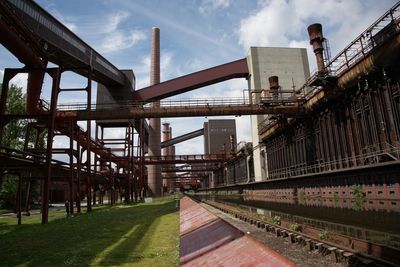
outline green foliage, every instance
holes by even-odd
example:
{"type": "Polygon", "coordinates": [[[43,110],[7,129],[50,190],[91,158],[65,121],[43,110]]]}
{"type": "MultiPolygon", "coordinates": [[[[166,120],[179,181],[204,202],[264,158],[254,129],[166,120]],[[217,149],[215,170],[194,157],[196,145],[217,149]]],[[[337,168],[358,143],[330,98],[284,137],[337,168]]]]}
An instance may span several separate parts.
{"type": "MultiPolygon", "coordinates": [[[[2,146],[20,150],[24,149],[23,148],[23,141],[25,133],[24,130],[27,124],[27,120],[13,120],[8,123],[5,127],[3,134],[2,146]]],[[[9,89],[8,93],[7,102],[6,112],[9,114],[23,114],[25,110],[25,96],[22,92],[22,88],[12,84],[9,89]]]]}
{"type": "Polygon", "coordinates": [[[319,239],[321,240],[325,240],[329,239],[329,233],[328,231],[324,229],[325,230],[321,230],[318,236],[319,239]]]}
{"type": "Polygon", "coordinates": [[[298,198],[300,202],[304,202],[305,200],[305,193],[304,188],[302,188],[298,190],[298,198]]]}
{"type": "Polygon", "coordinates": [[[354,198],[354,203],[353,201],[352,207],[354,210],[359,211],[363,209],[364,202],[365,198],[363,191],[362,193],[362,189],[361,185],[356,184],[352,186],[351,187],[351,194],[352,194],[354,198]]]}
{"type": "Polygon", "coordinates": [[[272,223],[278,225],[282,224],[281,223],[281,219],[280,216],[274,216],[272,219],[272,223]]]}
{"type": "Polygon", "coordinates": [[[295,223],[291,225],[290,228],[291,231],[301,232],[302,230],[302,226],[299,224],[295,223]]]}
{"type": "MultiPolygon", "coordinates": [[[[3,209],[13,210],[15,209],[18,180],[18,176],[10,174],[4,174],[2,184],[0,192],[0,207],[3,209]]],[[[39,194],[39,184],[32,180],[31,186],[30,205],[31,207],[38,198],[39,194]]],[[[27,187],[23,183],[22,192],[22,207],[24,207],[26,201],[26,197],[27,187]]]]}
{"type": "Polygon", "coordinates": [[[17,191],[17,186],[18,180],[17,182],[18,177],[14,175],[7,174],[3,176],[2,186],[0,192],[0,207],[6,209],[13,209],[15,205],[15,198],[17,191]]]}
{"type": "Polygon", "coordinates": [[[169,199],[146,204],[124,205],[109,207],[97,207],[90,213],[84,213],[67,219],[64,211],[49,211],[49,225],[40,225],[40,213],[22,218],[22,225],[16,225],[16,218],[6,218],[1,220],[0,229],[0,266],[179,266],[179,214],[176,210],[174,200],[169,199]]]}
{"type": "MultiPolygon", "coordinates": [[[[25,134],[27,124],[27,120],[11,120],[5,127],[3,133],[3,138],[1,144],[4,147],[12,148],[18,150],[23,150],[25,134]]],[[[18,178],[14,175],[5,174],[0,178],[0,208],[11,209],[15,209],[15,198],[17,190],[18,178]]],[[[22,91],[22,88],[15,85],[11,84],[8,91],[6,111],[7,114],[25,114],[25,96],[22,91]]],[[[33,185],[31,192],[31,200],[36,198],[39,193],[39,189],[38,185],[33,185]]],[[[44,135],[42,134],[39,139],[39,147],[44,147],[44,135]]],[[[25,185],[23,186],[22,199],[23,203],[25,203],[26,187],[25,185]]]]}

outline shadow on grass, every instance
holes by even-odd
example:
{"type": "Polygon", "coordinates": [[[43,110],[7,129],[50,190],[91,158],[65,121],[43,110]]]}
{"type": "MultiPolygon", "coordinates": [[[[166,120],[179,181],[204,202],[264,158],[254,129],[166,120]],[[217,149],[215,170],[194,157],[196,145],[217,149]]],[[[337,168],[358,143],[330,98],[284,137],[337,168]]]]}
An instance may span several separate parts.
{"type": "Polygon", "coordinates": [[[174,201],[158,202],[150,204],[141,204],[133,206],[122,206],[98,209],[91,213],[68,219],[58,219],[46,225],[29,224],[20,226],[13,229],[6,225],[0,224],[0,239],[0,261],[2,266],[13,266],[17,265],[34,266],[61,266],[116,265],[122,265],[127,262],[135,262],[144,257],[152,257],[151,252],[148,256],[145,251],[150,242],[148,237],[153,235],[152,231],[162,216],[176,212],[174,201]]]}

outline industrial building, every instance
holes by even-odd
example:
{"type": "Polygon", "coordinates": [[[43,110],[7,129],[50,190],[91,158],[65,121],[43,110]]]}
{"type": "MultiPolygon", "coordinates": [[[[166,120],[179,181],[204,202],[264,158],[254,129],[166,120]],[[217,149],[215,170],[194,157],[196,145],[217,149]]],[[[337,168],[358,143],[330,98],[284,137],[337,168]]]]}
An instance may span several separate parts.
{"type": "Polygon", "coordinates": [[[226,120],[210,120],[204,123],[204,154],[215,154],[223,152],[223,153],[228,154],[236,150],[236,123],[234,119],[226,120]]]}
{"type": "MultiPolygon", "coordinates": [[[[160,29],[152,28],[150,85],[137,90],[134,71],[119,69],[92,48],[49,13],[33,1],[4,0],[0,2],[0,43],[25,64],[24,68],[5,69],[0,100],[0,141],[9,122],[15,120],[29,120],[25,135],[23,151],[1,146],[0,153],[0,169],[5,173],[15,173],[18,177],[17,204],[18,222],[21,223],[22,201],[22,189],[37,181],[41,182],[41,203],[42,223],[47,223],[52,190],[63,191],[70,204],[71,212],[81,212],[81,201],[85,199],[89,213],[93,204],[102,203],[106,197],[111,206],[121,199],[127,202],[135,202],[149,196],[157,197],[170,192],[172,188],[191,189],[205,193],[237,194],[242,201],[259,201],[270,202],[289,210],[286,204],[329,208],[338,207],[350,209],[356,205],[364,211],[398,212],[400,193],[400,35],[399,3],[384,14],[333,58],[329,54],[329,47],[319,23],[309,25],[308,32],[318,69],[311,74],[305,48],[250,47],[247,57],[165,81],[160,81],[160,29]],[[201,129],[176,137],[171,136],[173,125],[165,123],[161,129],[160,118],[224,116],[251,115],[252,142],[237,143],[235,120],[208,120],[201,129]],[[224,99],[220,101],[163,99],[235,78],[247,79],[249,94],[241,99],[224,99]],[[7,109],[8,92],[12,78],[19,73],[29,74],[25,113],[11,114],[7,109]],[[204,154],[176,155],[174,145],[204,134],[204,154]],[[88,83],[82,88],[65,89],[61,87],[60,78],[67,71],[72,71],[86,78],[88,83]],[[69,91],[80,91],[86,93],[85,103],[60,104],[58,100],[59,93],[69,91]],[[51,76],[51,99],[42,99],[44,75],[51,76]],[[62,148],[53,148],[53,140],[55,135],[64,136],[69,142],[62,148]],[[105,131],[118,127],[124,134],[122,138],[105,137],[105,131]],[[92,103],[92,81],[98,82],[97,103],[92,103]],[[38,146],[38,135],[47,132],[45,149],[38,146]],[[63,154],[69,162],[55,160],[55,154],[63,154]],[[56,67],[48,67],[49,61],[56,67]],[[92,121],[95,128],[92,134],[92,121]]],[[[400,236],[390,233],[389,238],[374,240],[380,246],[367,249],[352,239],[351,248],[387,260],[397,260],[400,236]]],[[[356,230],[351,238],[361,238],[356,230]]],[[[360,231],[367,243],[370,237],[360,231]]],[[[290,213],[281,218],[295,218],[290,213]]],[[[370,218],[373,223],[381,218],[370,218]]],[[[245,218],[255,224],[256,220],[245,218]]],[[[30,197],[28,189],[27,204],[30,197]]],[[[330,229],[339,229],[336,225],[330,229]]]]}

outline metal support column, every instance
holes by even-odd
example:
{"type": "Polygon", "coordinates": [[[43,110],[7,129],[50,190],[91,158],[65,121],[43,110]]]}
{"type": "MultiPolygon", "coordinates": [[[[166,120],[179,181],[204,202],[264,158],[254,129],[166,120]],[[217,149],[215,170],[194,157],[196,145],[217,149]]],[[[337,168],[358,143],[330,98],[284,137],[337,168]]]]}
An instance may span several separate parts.
{"type": "Polygon", "coordinates": [[[52,165],[51,163],[52,159],[52,152],[55,123],[56,112],[57,102],[59,90],[60,78],[61,72],[59,68],[54,69],[49,69],[48,72],[53,80],[52,85],[51,100],[49,113],[48,126],[47,138],[46,159],[46,176],[42,188],[41,206],[42,220],[42,224],[48,223],[48,212],[49,190],[49,186],[51,181],[52,165]]]}
{"type": "Polygon", "coordinates": [[[18,224],[19,226],[21,224],[22,210],[22,178],[23,180],[21,173],[19,173],[18,176],[18,181],[17,198],[16,204],[17,208],[17,212],[18,224]]]}

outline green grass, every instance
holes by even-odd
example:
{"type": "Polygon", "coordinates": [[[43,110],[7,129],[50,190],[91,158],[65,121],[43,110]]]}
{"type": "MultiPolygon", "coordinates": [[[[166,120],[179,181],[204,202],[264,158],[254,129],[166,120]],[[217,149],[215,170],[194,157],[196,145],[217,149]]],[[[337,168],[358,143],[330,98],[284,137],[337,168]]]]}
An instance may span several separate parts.
{"type": "Polygon", "coordinates": [[[179,266],[179,218],[173,199],[169,198],[147,204],[142,203],[134,205],[122,205],[111,207],[96,207],[93,212],[88,214],[81,214],[72,218],[65,218],[65,212],[61,211],[49,212],[49,223],[45,225],[40,225],[40,215],[36,215],[22,218],[23,225],[16,225],[16,218],[0,218],[0,266],[179,266]]]}

